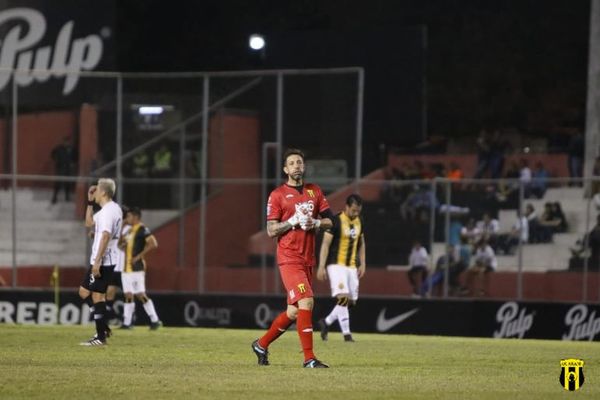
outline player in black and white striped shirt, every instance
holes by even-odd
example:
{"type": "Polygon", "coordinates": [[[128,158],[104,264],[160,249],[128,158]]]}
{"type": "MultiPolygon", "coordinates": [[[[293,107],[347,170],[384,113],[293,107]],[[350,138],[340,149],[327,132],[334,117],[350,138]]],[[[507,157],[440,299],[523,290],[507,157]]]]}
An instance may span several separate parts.
{"type": "Polygon", "coordinates": [[[91,339],[80,344],[88,346],[101,346],[106,344],[107,332],[110,332],[106,318],[106,309],[105,296],[107,287],[111,280],[112,274],[119,257],[117,244],[120,236],[123,216],[120,206],[112,200],[115,194],[116,186],[112,179],[104,178],[98,180],[98,186],[91,186],[88,191],[88,203],[85,222],[86,227],[94,227],[94,239],[90,261],[90,266],[83,280],[79,290],[80,296],[90,304],[90,296],[94,309],[94,318],[96,326],[96,335],[91,339]],[[93,206],[96,202],[102,209],[93,215],[93,206]]]}

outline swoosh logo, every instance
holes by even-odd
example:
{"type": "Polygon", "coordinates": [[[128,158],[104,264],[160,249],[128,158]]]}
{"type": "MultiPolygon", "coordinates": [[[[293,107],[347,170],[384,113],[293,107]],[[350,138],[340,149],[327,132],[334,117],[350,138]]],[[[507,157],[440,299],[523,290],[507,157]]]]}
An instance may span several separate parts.
{"type": "Polygon", "coordinates": [[[376,327],[377,331],[381,332],[385,332],[409,318],[413,315],[419,311],[418,307],[409,311],[392,318],[387,319],[385,316],[386,308],[381,310],[376,323],[376,327]]]}

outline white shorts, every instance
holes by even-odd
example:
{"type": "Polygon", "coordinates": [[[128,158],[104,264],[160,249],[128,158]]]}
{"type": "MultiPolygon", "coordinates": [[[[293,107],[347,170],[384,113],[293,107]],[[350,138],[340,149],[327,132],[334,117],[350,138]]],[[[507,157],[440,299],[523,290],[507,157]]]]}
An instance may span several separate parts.
{"type": "Polygon", "coordinates": [[[137,271],[135,272],[122,272],[121,276],[122,278],[122,289],[123,293],[134,293],[132,294],[144,293],[146,292],[145,283],[145,271],[137,271]]]}
{"type": "Polygon", "coordinates": [[[331,289],[332,297],[335,297],[339,294],[349,294],[350,299],[354,300],[358,299],[359,282],[357,268],[348,267],[343,265],[332,264],[332,265],[327,266],[327,270],[331,289]]]}

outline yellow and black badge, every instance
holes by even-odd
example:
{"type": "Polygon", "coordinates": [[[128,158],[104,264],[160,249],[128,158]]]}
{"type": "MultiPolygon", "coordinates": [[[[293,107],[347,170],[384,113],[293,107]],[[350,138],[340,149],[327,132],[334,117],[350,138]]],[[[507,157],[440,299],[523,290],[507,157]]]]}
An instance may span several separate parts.
{"type": "Polygon", "coordinates": [[[584,361],[577,359],[565,359],[560,361],[561,368],[561,372],[559,380],[564,389],[570,391],[576,391],[582,386],[584,382],[584,378],[583,369],[584,361]]]}

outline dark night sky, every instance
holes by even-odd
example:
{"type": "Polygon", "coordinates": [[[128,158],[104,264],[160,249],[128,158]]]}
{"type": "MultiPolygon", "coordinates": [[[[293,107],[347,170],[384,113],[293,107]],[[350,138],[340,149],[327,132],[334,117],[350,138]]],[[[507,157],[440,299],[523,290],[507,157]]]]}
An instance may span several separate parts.
{"type": "MultiPolygon", "coordinates": [[[[475,134],[482,125],[513,126],[532,134],[546,134],[569,124],[581,123],[584,117],[586,89],[589,1],[541,0],[484,1],[470,0],[391,1],[377,0],[364,1],[316,0],[281,1],[170,1],[129,0],[117,3],[118,67],[126,71],[177,71],[251,68],[255,66],[247,50],[247,38],[250,33],[261,32],[274,38],[323,32],[337,33],[386,31],[385,43],[381,47],[381,60],[396,50],[397,40],[405,29],[423,26],[427,29],[426,65],[428,133],[455,136],[475,134]]],[[[335,59],[322,64],[318,58],[307,56],[314,65],[323,64],[356,65],[357,56],[338,52],[335,59]]],[[[375,115],[367,112],[365,119],[366,134],[375,115]]],[[[269,68],[278,57],[268,54],[264,67],[269,68]]],[[[375,44],[363,43],[368,48],[375,44]]]]}

